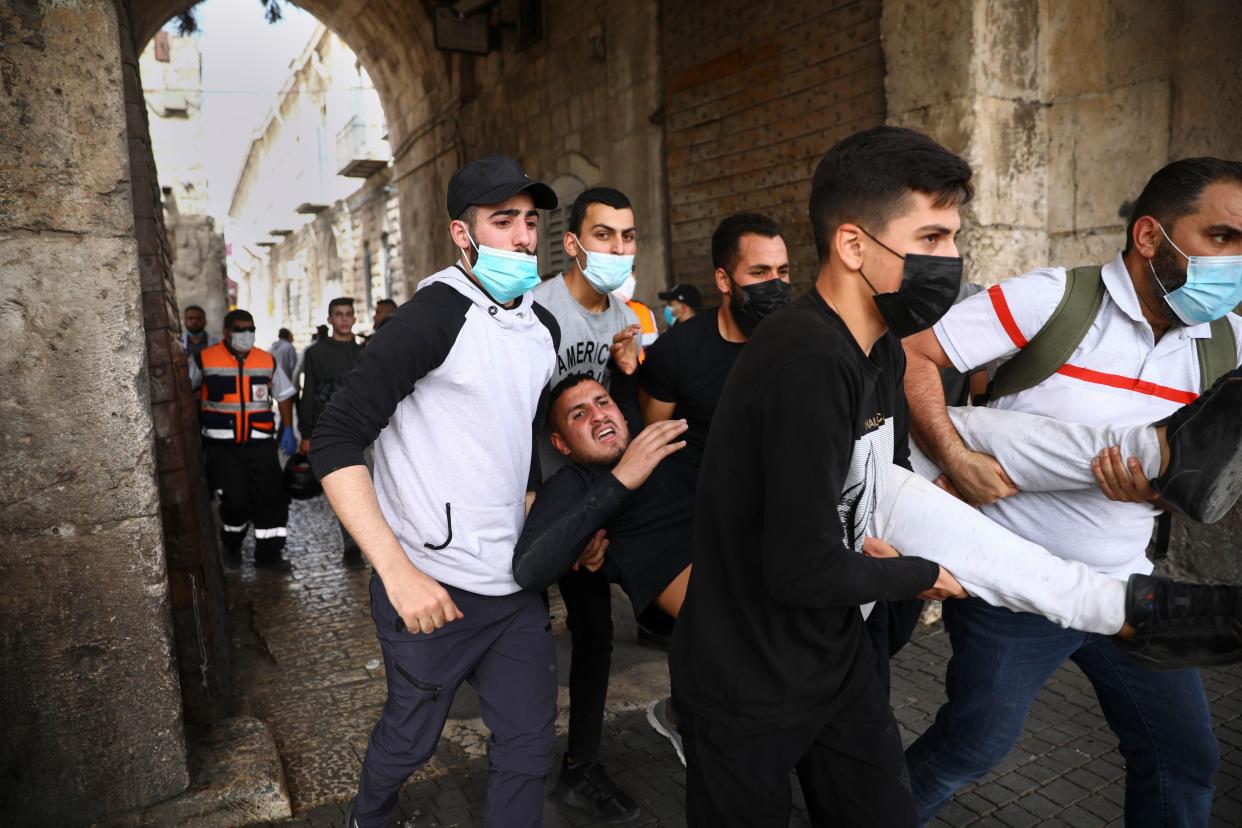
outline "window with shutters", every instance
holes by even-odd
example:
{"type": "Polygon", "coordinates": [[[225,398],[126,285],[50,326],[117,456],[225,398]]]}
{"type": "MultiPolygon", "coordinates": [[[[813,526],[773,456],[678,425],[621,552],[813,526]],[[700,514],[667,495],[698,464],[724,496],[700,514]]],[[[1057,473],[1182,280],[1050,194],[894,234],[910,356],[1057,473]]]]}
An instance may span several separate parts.
{"type": "Polygon", "coordinates": [[[563,272],[569,264],[569,258],[564,249],[563,238],[567,229],[573,202],[584,190],[585,186],[581,180],[571,175],[563,175],[554,180],[550,186],[557,195],[559,205],[557,209],[544,212],[541,222],[538,254],[542,278],[547,279],[563,272]]]}

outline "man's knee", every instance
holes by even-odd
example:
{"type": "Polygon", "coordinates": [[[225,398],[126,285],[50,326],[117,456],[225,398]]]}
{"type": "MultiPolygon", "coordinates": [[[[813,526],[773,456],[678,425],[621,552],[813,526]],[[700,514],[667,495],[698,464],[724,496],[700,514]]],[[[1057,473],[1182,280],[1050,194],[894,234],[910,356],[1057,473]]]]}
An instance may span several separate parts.
{"type": "Polygon", "coordinates": [[[556,739],[554,727],[549,723],[548,727],[529,733],[515,735],[502,740],[494,736],[490,747],[489,758],[492,765],[500,769],[519,775],[537,777],[547,776],[552,770],[556,754],[556,739]]]}

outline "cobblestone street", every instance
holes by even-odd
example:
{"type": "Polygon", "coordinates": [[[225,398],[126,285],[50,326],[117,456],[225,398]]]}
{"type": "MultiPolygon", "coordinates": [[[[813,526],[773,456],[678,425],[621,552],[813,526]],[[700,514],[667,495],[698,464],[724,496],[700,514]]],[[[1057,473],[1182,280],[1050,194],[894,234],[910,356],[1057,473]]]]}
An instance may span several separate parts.
{"type": "MultiPolygon", "coordinates": [[[[289,555],[295,570],[286,577],[253,569],[248,548],[245,565],[230,574],[236,668],[236,711],[261,717],[273,732],[282,757],[295,817],[281,828],[317,828],[343,824],[345,803],[353,792],[366,742],[386,695],[367,599],[369,573],[347,571],[340,565],[340,536],[325,498],[292,504],[289,555]]],[[[1122,760],[1085,677],[1072,665],[1057,671],[1034,704],[1021,742],[1001,767],[964,791],[942,812],[938,825],[1120,825],[1124,790],[1122,760]]],[[[617,633],[602,760],[617,783],[637,799],[645,812],[633,825],[684,825],[682,769],[669,745],[646,724],[646,702],[669,691],[664,652],[637,645],[628,603],[621,596],[614,601],[617,633]]],[[[407,784],[401,798],[401,815],[409,827],[481,825],[486,736],[471,689],[462,686],[436,758],[407,784]]],[[[949,651],[947,637],[937,625],[922,630],[894,662],[892,702],[907,743],[925,728],[943,700],[943,674],[949,651]]],[[[1222,753],[1212,826],[1242,825],[1242,667],[1203,671],[1222,753]]],[[[548,803],[545,826],[581,826],[594,824],[576,812],[562,811],[548,803]]],[[[562,706],[565,710],[568,638],[557,636],[562,706]]],[[[557,726],[564,743],[564,711],[557,726]]]]}

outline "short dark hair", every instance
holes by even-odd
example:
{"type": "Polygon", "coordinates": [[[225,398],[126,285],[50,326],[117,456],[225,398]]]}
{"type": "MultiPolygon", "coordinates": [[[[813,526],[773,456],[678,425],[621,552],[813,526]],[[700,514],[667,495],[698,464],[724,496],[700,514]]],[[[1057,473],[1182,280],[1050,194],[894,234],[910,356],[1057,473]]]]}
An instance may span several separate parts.
{"type": "Polygon", "coordinates": [[[736,265],[740,255],[740,240],[743,235],[751,234],[767,238],[774,238],[782,236],[781,226],[768,216],[756,213],[739,213],[727,217],[721,221],[713,233],[711,241],[711,250],[713,267],[730,273],[736,265]]]}
{"type": "Polygon", "coordinates": [[[383,306],[389,306],[395,309],[397,307],[397,303],[393,299],[387,298],[377,300],[376,304],[376,308],[383,306]]]}
{"type": "Polygon", "coordinates": [[[234,309],[226,314],[223,321],[223,325],[225,329],[231,329],[234,322],[239,321],[248,321],[253,323],[253,317],[248,311],[241,309],[234,309]]]}
{"type": "Polygon", "coordinates": [[[1133,231],[1137,220],[1145,216],[1156,218],[1169,234],[1179,219],[1196,211],[1201,195],[1207,186],[1218,181],[1242,182],[1242,163],[1210,157],[1193,157],[1172,162],[1152,175],[1133,206],[1127,226],[1125,252],[1129,253],[1133,245],[1133,231]]]}
{"type": "Polygon", "coordinates": [[[290,330],[283,327],[278,330],[278,339],[292,340],[293,336],[290,330]]]}
{"type": "Polygon", "coordinates": [[[875,234],[882,232],[903,207],[911,191],[931,195],[937,208],[964,206],[973,197],[972,172],[968,164],[927,136],[913,130],[890,126],[880,126],[853,134],[833,146],[819,163],[812,180],[809,213],[820,262],[828,260],[833,232],[843,223],[852,222],[869,225],[866,229],[875,234]]]}
{"type": "Polygon", "coordinates": [[[615,189],[610,187],[600,186],[587,189],[576,198],[572,206],[567,227],[568,231],[576,235],[581,233],[587,210],[591,204],[601,203],[618,210],[623,209],[632,209],[631,203],[627,196],[615,189]]]}
{"type": "Polygon", "coordinates": [[[546,423],[549,431],[555,431],[556,427],[553,416],[556,404],[560,397],[576,386],[587,381],[599,381],[589,373],[583,372],[576,372],[568,375],[553,386],[549,394],[546,416],[546,423]]]}
{"type": "Polygon", "coordinates": [[[342,306],[346,306],[353,310],[355,300],[351,297],[338,297],[330,300],[328,307],[329,316],[335,307],[342,306]]]}
{"type": "Polygon", "coordinates": [[[185,307],[183,311],[183,315],[191,311],[197,311],[201,313],[205,316],[206,315],[204,309],[200,306],[191,304],[185,307]]]}
{"type": "Polygon", "coordinates": [[[321,338],[328,336],[329,330],[328,326],[325,324],[319,324],[316,329],[316,334],[321,338]]]}

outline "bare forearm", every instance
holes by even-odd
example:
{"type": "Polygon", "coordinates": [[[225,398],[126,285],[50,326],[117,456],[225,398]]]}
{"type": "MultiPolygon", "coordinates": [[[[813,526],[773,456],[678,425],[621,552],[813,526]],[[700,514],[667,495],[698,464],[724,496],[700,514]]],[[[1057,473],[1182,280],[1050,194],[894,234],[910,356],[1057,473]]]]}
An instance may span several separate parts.
{"type": "Polygon", "coordinates": [[[293,415],[293,404],[292,397],[278,402],[278,409],[280,414],[282,427],[288,427],[292,428],[294,420],[293,415]]]}
{"type": "Polygon", "coordinates": [[[907,362],[904,385],[910,413],[910,435],[918,446],[935,462],[943,468],[949,464],[952,458],[967,450],[948,416],[943,386],[939,372],[939,367],[932,358],[914,348],[907,346],[907,362]]]}
{"type": "Polygon", "coordinates": [[[347,466],[328,474],[322,481],[323,488],[337,516],[385,583],[395,583],[399,576],[417,569],[410,561],[400,543],[387,523],[379,506],[374,487],[366,466],[347,466]]]}

